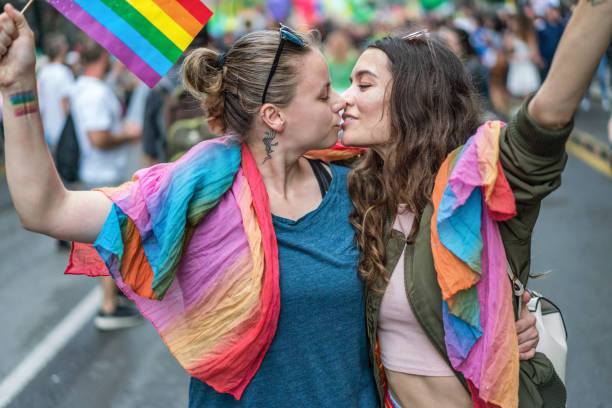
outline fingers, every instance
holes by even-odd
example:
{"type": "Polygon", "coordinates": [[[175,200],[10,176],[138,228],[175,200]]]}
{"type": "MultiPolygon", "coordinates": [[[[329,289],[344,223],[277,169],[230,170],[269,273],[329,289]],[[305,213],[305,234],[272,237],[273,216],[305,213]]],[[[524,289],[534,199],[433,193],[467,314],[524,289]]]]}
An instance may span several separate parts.
{"type": "Polygon", "coordinates": [[[26,30],[29,29],[25,17],[10,4],[5,4],[4,10],[8,16],[12,19],[15,24],[18,31],[26,30]]]}
{"type": "Polygon", "coordinates": [[[8,48],[12,42],[12,38],[3,30],[0,30],[0,45],[4,46],[4,47],[8,48]]]}
{"type": "Polygon", "coordinates": [[[530,299],[530,295],[526,292],[527,296],[523,294],[521,301],[523,305],[520,319],[516,321],[515,325],[517,333],[518,346],[519,350],[519,360],[527,360],[534,357],[539,340],[539,333],[536,327],[536,316],[530,313],[526,305],[530,299]]]}
{"type": "Polygon", "coordinates": [[[518,335],[518,340],[519,352],[526,352],[529,348],[537,346],[539,339],[539,333],[535,327],[532,327],[527,330],[523,332],[518,335]]]}
{"type": "Polygon", "coordinates": [[[5,33],[5,34],[11,38],[15,37],[17,33],[17,30],[14,22],[9,16],[7,13],[4,13],[0,14],[0,31],[5,33]]]}
{"type": "Polygon", "coordinates": [[[536,338],[522,343],[519,347],[519,353],[526,353],[530,351],[532,349],[536,349],[538,343],[538,339],[536,338]]]}
{"type": "Polygon", "coordinates": [[[531,294],[528,292],[530,291],[525,290],[522,295],[521,299],[522,305],[522,310],[526,310],[527,309],[526,306],[530,299],[531,299],[531,294]]]}
{"type": "Polygon", "coordinates": [[[519,353],[519,359],[522,360],[528,360],[534,357],[536,352],[535,348],[532,348],[532,349],[525,353],[519,353]]]}
{"type": "MultiPolygon", "coordinates": [[[[0,57],[3,57],[8,51],[11,45],[13,40],[16,36],[18,32],[14,21],[7,12],[0,14],[0,57]]],[[[8,5],[4,7],[6,11],[8,5]]]]}
{"type": "Polygon", "coordinates": [[[530,328],[534,328],[535,330],[536,319],[535,315],[531,314],[525,306],[521,312],[521,316],[519,320],[517,320],[515,324],[517,333],[519,335],[524,332],[530,328]]]}
{"type": "Polygon", "coordinates": [[[10,34],[9,35],[10,31],[11,25],[14,31],[14,25],[11,19],[7,15],[3,13],[0,17],[0,57],[4,56],[8,50],[9,47],[12,42],[12,38],[10,34]]]}

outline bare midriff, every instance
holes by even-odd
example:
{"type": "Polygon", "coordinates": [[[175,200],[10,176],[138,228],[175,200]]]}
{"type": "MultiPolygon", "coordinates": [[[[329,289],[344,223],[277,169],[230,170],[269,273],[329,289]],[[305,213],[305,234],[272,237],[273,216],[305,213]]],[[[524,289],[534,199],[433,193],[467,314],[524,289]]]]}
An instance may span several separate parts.
{"type": "Polygon", "coordinates": [[[386,378],[388,386],[395,400],[404,408],[410,408],[414,407],[423,408],[437,408],[441,407],[450,408],[469,408],[473,407],[470,396],[459,380],[456,376],[428,376],[416,375],[392,371],[385,369],[386,378]]]}

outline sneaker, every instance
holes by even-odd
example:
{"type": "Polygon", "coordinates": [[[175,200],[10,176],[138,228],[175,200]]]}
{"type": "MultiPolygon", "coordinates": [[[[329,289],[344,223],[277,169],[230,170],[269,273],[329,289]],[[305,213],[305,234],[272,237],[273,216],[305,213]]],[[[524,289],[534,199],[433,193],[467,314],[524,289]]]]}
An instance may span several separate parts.
{"type": "Polygon", "coordinates": [[[117,305],[115,311],[111,314],[104,313],[100,310],[94,320],[94,325],[100,330],[115,330],[132,327],[136,326],[142,322],[142,317],[138,311],[134,308],[117,305]]]}
{"type": "Polygon", "coordinates": [[[127,308],[131,308],[137,310],[137,308],[134,302],[130,299],[120,290],[118,290],[117,293],[116,302],[117,300],[117,305],[123,307],[127,308]]]}

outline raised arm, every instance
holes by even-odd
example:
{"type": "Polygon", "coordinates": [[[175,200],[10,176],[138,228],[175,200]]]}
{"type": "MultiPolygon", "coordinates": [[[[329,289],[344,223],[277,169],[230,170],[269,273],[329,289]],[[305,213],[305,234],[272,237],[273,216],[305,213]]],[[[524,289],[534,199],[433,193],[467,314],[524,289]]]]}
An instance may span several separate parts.
{"type": "Polygon", "coordinates": [[[0,17],[0,90],[3,100],[3,113],[5,136],[5,157],[6,173],[9,189],[16,209],[24,228],[65,240],[85,242],[93,242],[99,233],[112,205],[111,201],[101,193],[84,191],[80,192],[69,191],[65,189],[58,175],[45,142],[41,118],[37,106],[37,90],[35,74],[35,56],[33,35],[23,16],[10,5],[6,5],[0,17]]]}
{"type": "Polygon", "coordinates": [[[529,115],[541,126],[551,129],[561,129],[570,121],[589,84],[612,37],[612,0],[580,0],[557,48],[548,76],[537,93],[531,101],[528,108],[529,115]]]}

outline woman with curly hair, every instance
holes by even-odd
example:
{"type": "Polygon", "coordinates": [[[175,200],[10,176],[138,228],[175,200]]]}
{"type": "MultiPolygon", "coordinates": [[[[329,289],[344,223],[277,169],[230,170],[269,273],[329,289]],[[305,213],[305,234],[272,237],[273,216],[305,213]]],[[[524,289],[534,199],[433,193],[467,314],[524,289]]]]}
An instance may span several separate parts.
{"type": "Polygon", "coordinates": [[[565,406],[565,388],[545,355],[517,347],[514,319],[520,303],[516,301],[529,276],[531,233],[538,215],[541,200],[560,185],[560,176],[567,159],[564,145],[571,131],[573,115],[612,36],[612,1],[582,1],[578,6],[560,44],[548,77],[537,93],[528,98],[510,123],[488,122],[480,126],[478,106],[470,80],[459,60],[450,50],[421,31],[401,38],[386,37],[373,43],[358,59],[352,73],[352,86],[343,95],[347,103],[344,113],[342,144],[370,148],[349,177],[349,193],[356,208],[350,219],[356,230],[356,241],[362,255],[357,269],[367,285],[366,306],[368,340],[381,407],[438,407],[497,406],[506,407],[565,406]]]}

